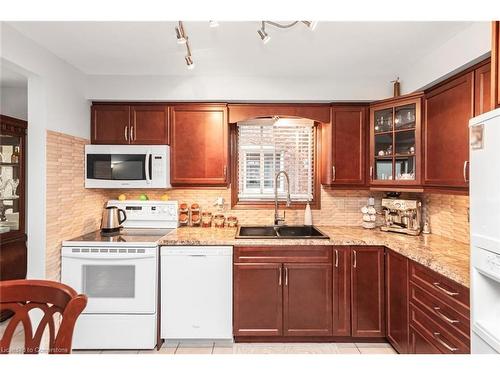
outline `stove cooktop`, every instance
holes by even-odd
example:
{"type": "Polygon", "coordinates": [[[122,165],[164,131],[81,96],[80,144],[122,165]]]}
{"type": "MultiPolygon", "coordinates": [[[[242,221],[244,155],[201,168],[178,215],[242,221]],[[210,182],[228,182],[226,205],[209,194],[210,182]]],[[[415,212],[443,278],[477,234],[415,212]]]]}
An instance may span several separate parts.
{"type": "Polygon", "coordinates": [[[174,229],[157,229],[135,228],[126,228],[118,232],[110,233],[104,233],[99,230],[74,238],[68,241],[63,241],[63,246],[78,246],[113,245],[124,246],[128,245],[135,246],[156,246],[159,240],[174,229]]]}

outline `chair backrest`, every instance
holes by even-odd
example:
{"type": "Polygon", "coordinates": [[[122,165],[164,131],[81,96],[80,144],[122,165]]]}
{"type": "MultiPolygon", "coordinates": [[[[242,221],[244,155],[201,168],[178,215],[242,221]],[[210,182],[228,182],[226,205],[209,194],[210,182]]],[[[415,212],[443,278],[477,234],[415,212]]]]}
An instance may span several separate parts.
{"type": "Polygon", "coordinates": [[[0,342],[0,354],[8,354],[12,339],[18,325],[22,324],[24,331],[24,354],[38,354],[43,334],[48,326],[49,332],[49,345],[48,350],[50,354],[69,354],[71,350],[73,333],[76,320],[87,304],[87,297],[76,293],[72,288],[59,282],[44,280],[11,280],[7,281],[0,281],[0,311],[6,310],[11,311],[13,315],[8,322],[0,342]],[[43,315],[37,327],[33,329],[29,313],[33,309],[40,309],[43,315]],[[55,321],[54,317],[56,313],[60,314],[60,322],[55,321]]]}

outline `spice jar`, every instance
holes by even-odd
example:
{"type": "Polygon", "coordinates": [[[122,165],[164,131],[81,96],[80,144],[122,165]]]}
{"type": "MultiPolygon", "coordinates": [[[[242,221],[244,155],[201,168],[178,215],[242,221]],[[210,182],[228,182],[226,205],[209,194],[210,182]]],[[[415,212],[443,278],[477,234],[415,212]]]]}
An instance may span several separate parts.
{"type": "Polygon", "coordinates": [[[179,225],[182,226],[187,226],[189,223],[189,209],[187,203],[181,203],[179,207],[179,225]]]}
{"type": "Polygon", "coordinates": [[[195,203],[194,202],[191,206],[191,225],[194,226],[201,226],[201,221],[200,208],[199,204],[195,203]]]}
{"type": "Polygon", "coordinates": [[[216,228],[224,228],[225,220],[225,216],[222,214],[215,214],[214,217],[214,224],[216,228]]]}
{"type": "Polygon", "coordinates": [[[207,228],[211,227],[212,223],[212,213],[210,212],[203,212],[201,216],[202,223],[202,227],[207,228]]]}
{"type": "Polygon", "coordinates": [[[232,228],[233,228],[237,227],[238,223],[238,220],[236,216],[229,216],[227,219],[227,227],[232,228]]]}

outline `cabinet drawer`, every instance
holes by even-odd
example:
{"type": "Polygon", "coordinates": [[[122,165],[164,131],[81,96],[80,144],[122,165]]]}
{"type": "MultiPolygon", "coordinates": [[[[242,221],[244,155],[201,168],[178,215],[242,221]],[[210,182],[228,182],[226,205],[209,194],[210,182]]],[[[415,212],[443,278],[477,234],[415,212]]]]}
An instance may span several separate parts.
{"type": "Polygon", "coordinates": [[[427,313],[433,317],[437,322],[456,334],[462,334],[469,338],[470,333],[470,321],[468,316],[464,316],[460,314],[455,310],[450,307],[440,299],[431,294],[412,282],[410,282],[410,301],[422,308],[427,313]]]}
{"type": "Polygon", "coordinates": [[[410,280],[420,287],[424,289],[456,310],[463,315],[469,316],[469,289],[415,262],[410,262],[410,280]]]}
{"type": "Polygon", "coordinates": [[[312,263],[332,263],[332,246],[276,246],[272,247],[266,246],[256,246],[254,247],[234,247],[234,263],[258,263],[262,262],[267,263],[271,262],[274,263],[278,262],[287,263],[301,262],[312,263]]]}
{"type": "Polygon", "coordinates": [[[446,354],[465,354],[470,353],[470,342],[466,338],[458,337],[453,334],[435,321],[421,309],[416,305],[410,302],[410,325],[441,351],[446,354]]]}

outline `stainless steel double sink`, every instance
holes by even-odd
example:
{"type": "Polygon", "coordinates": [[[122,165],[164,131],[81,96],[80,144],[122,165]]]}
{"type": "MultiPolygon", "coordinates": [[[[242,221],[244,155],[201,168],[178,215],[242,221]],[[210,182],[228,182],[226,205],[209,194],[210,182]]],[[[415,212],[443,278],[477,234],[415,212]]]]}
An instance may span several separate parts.
{"type": "Polygon", "coordinates": [[[314,226],[239,226],[236,236],[237,239],[310,239],[329,239],[329,237],[314,226]]]}

